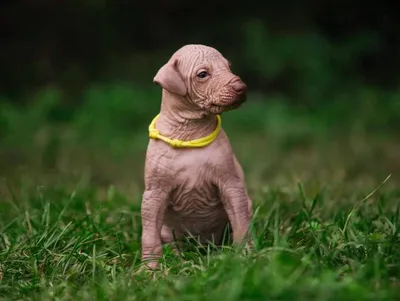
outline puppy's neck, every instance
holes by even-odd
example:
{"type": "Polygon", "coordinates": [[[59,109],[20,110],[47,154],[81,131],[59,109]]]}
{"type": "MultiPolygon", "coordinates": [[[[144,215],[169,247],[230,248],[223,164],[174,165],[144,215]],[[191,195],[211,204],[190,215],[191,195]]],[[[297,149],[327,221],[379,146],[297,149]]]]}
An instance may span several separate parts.
{"type": "Polygon", "coordinates": [[[156,123],[157,130],[163,135],[173,139],[178,139],[187,141],[204,137],[212,133],[215,129],[217,125],[216,116],[205,112],[201,109],[188,102],[185,98],[167,91],[163,89],[160,116],[156,123]]]}

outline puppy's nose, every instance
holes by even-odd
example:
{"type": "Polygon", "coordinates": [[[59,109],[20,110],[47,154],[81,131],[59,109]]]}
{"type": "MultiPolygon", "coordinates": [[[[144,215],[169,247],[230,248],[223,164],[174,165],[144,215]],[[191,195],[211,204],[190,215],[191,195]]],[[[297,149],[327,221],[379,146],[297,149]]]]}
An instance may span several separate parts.
{"type": "Polygon", "coordinates": [[[234,82],[233,81],[232,86],[236,93],[241,94],[245,93],[247,88],[247,85],[243,82],[240,80],[238,80],[234,82]]]}

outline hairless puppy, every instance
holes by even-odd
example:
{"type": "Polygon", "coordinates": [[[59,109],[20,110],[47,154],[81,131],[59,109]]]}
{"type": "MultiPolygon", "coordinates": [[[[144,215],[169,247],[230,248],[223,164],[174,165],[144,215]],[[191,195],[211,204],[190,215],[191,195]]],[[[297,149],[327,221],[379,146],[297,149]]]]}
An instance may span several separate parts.
{"type": "Polygon", "coordinates": [[[162,244],[173,243],[175,239],[179,241],[189,234],[204,243],[211,242],[217,244],[221,242],[226,225],[229,223],[233,232],[233,243],[251,242],[248,231],[252,214],[252,204],[245,185],[243,171],[232,150],[226,134],[221,127],[221,113],[237,108],[246,100],[246,85],[238,76],[232,73],[228,60],[217,50],[208,46],[194,44],[184,46],[175,52],[167,63],[161,67],[152,81],[162,87],[162,98],[160,114],[154,119],[149,128],[150,139],[146,155],[145,170],[145,190],[143,194],[141,209],[142,223],[142,261],[151,269],[157,268],[159,259],[162,254],[162,244]]]}

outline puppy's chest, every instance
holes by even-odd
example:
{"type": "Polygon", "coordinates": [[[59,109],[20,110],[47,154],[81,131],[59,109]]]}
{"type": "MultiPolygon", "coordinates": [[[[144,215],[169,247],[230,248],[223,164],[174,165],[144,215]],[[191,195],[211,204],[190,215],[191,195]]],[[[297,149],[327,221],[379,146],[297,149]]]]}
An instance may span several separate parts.
{"type": "Polygon", "coordinates": [[[215,183],[215,168],[209,164],[197,162],[180,170],[180,171],[176,176],[173,189],[170,197],[169,204],[170,209],[182,215],[188,215],[195,214],[202,215],[214,210],[217,208],[222,206],[219,196],[219,191],[217,186],[215,183]]]}
{"type": "Polygon", "coordinates": [[[201,217],[210,218],[224,210],[220,199],[218,186],[220,175],[230,170],[229,167],[233,167],[233,155],[223,132],[211,145],[205,148],[199,148],[176,150],[165,147],[165,152],[158,151],[153,154],[157,156],[148,156],[151,161],[148,167],[148,174],[156,181],[162,181],[164,185],[169,185],[171,190],[168,205],[169,212],[178,214],[182,217],[201,217]]]}

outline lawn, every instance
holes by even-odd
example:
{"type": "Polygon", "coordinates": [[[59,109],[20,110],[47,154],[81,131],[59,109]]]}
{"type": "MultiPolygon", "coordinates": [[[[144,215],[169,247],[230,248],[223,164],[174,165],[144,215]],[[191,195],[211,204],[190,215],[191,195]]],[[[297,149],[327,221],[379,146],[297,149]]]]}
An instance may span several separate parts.
{"type": "Polygon", "coordinates": [[[103,91],[98,88],[88,92],[88,101],[64,121],[54,122],[51,117],[61,113],[53,108],[58,94],[51,90],[38,95],[35,107],[24,110],[2,105],[0,122],[5,130],[1,140],[0,225],[0,298],[6,300],[307,300],[400,300],[400,144],[396,131],[385,126],[385,122],[377,120],[377,106],[363,106],[362,110],[354,111],[351,105],[310,112],[285,106],[276,99],[261,103],[256,95],[242,108],[223,116],[222,121],[245,172],[248,188],[254,203],[254,218],[252,230],[256,249],[248,255],[227,245],[218,249],[204,249],[196,245],[179,257],[166,247],[159,270],[152,275],[140,272],[140,201],[143,188],[143,163],[147,140],[147,124],[157,112],[159,91],[136,91],[124,86],[103,91]],[[150,105],[142,103],[147,99],[155,100],[150,105]],[[144,101],[132,103],[133,96],[144,101]]]}

